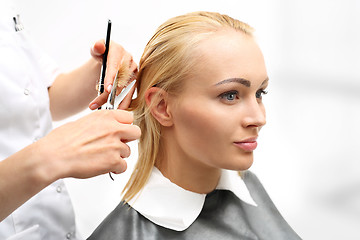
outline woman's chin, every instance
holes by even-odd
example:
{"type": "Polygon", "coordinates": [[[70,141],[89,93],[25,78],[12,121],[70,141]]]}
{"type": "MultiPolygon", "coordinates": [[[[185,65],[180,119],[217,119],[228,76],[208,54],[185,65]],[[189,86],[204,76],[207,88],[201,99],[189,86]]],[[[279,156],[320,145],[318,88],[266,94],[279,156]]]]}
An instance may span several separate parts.
{"type": "Polygon", "coordinates": [[[224,169],[232,170],[237,171],[242,171],[247,170],[252,166],[253,162],[253,154],[248,154],[248,156],[240,157],[242,158],[234,159],[233,161],[229,162],[228,167],[227,165],[224,169]]]}

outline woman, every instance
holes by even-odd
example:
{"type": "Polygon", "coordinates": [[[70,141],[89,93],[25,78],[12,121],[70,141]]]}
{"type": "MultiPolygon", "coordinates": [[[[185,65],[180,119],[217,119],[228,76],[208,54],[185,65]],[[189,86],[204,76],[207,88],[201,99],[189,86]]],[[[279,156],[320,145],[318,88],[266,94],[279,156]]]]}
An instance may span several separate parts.
{"type": "Polygon", "coordinates": [[[251,166],[259,132],[266,122],[262,97],[269,82],[262,54],[252,35],[252,28],[246,24],[225,15],[207,12],[196,12],[173,18],[161,25],[146,47],[139,66],[138,85],[138,97],[131,103],[138,123],[142,131],[139,146],[139,159],[132,175],[124,190],[123,200],[95,231],[89,239],[300,239],[281,216],[254,174],[246,170],[251,166]]]}

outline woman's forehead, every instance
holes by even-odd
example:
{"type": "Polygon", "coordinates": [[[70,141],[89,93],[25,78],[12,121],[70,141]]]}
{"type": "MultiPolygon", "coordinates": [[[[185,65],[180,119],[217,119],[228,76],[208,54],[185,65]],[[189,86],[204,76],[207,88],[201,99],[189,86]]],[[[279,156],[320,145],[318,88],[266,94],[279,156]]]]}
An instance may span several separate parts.
{"type": "Polygon", "coordinates": [[[264,60],[262,53],[254,39],[250,36],[248,36],[243,33],[234,30],[232,31],[224,31],[214,34],[213,37],[206,39],[199,44],[195,49],[193,55],[197,60],[192,69],[192,76],[196,79],[202,79],[202,76],[209,81],[223,80],[227,78],[240,77],[248,79],[259,78],[264,80],[267,76],[264,60]]]}

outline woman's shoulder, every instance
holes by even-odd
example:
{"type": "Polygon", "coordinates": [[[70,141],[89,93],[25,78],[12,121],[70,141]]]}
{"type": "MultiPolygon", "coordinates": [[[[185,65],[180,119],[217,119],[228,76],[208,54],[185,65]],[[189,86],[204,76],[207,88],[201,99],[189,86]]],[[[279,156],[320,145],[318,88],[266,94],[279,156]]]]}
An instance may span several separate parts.
{"type": "Polygon", "coordinates": [[[258,205],[255,211],[251,213],[249,213],[248,218],[249,222],[252,224],[254,229],[260,229],[262,233],[266,233],[269,237],[269,239],[301,239],[291,227],[283,217],[273,202],[263,186],[261,182],[255,173],[251,171],[247,170],[243,172],[242,171],[241,176],[249,191],[251,196],[258,205]],[[264,219],[270,220],[265,224],[257,224],[260,222],[259,219],[264,219]]]}
{"type": "Polygon", "coordinates": [[[266,200],[269,203],[273,204],[269,196],[261,182],[255,173],[249,170],[245,170],[247,171],[242,171],[240,175],[242,178],[251,196],[257,203],[262,202],[266,200]]]}
{"type": "Polygon", "coordinates": [[[95,230],[87,240],[104,239],[110,240],[125,239],[130,239],[127,235],[132,233],[131,229],[134,227],[134,223],[138,222],[143,216],[140,215],[125,202],[121,201],[118,205],[102,222],[95,230]]]}

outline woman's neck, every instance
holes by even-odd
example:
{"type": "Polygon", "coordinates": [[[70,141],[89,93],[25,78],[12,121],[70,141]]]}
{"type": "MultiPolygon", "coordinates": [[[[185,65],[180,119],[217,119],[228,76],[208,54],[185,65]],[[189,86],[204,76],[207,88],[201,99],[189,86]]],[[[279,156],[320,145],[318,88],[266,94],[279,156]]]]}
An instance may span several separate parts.
{"type": "Polygon", "coordinates": [[[168,145],[163,148],[168,150],[166,154],[165,152],[157,159],[157,163],[155,165],[161,172],[168,179],[175,184],[187,190],[198,193],[205,194],[213,191],[216,187],[220,178],[221,173],[221,169],[212,167],[204,164],[198,161],[187,156],[187,155],[177,148],[173,148],[168,145]]]}

